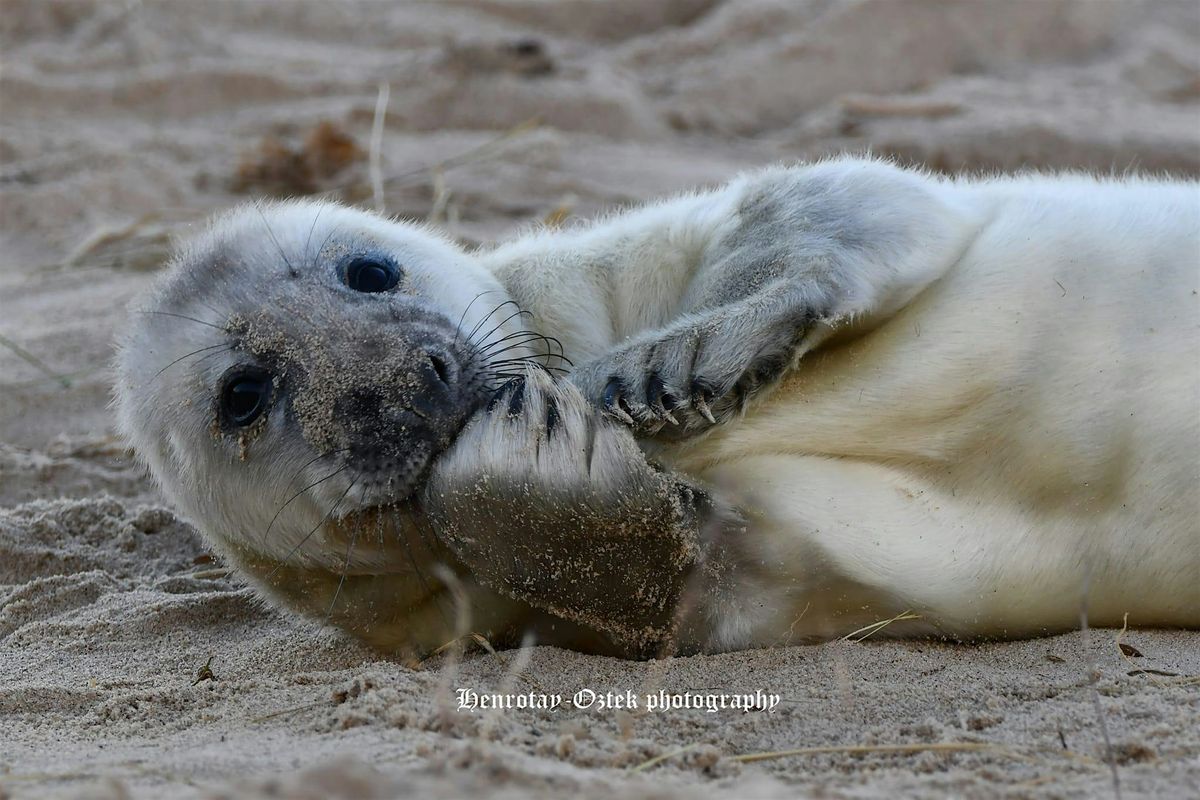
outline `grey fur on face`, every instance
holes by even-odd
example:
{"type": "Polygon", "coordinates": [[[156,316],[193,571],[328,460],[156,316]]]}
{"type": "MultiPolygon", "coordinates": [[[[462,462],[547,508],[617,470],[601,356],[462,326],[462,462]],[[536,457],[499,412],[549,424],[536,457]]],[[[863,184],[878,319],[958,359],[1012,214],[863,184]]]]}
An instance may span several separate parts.
{"type": "Polygon", "coordinates": [[[227,325],[235,351],[276,380],[277,401],[287,405],[278,412],[292,416],[299,431],[316,456],[335,455],[355,476],[363,503],[377,504],[404,500],[419,485],[433,458],[450,444],[473,410],[488,396],[487,368],[465,344],[448,318],[405,298],[371,302],[345,298],[325,299],[309,291],[306,298],[277,296],[251,314],[234,314],[227,325]]]}
{"type": "MultiPolygon", "coordinates": [[[[502,287],[449,242],[395,226],[369,214],[335,206],[297,203],[245,209],[218,221],[182,251],[127,335],[122,357],[118,402],[125,424],[169,494],[194,517],[213,520],[222,529],[250,525],[254,534],[269,539],[270,521],[295,492],[311,486],[295,504],[336,518],[359,509],[406,500],[424,479],[432,462],[510,370],[492,360],[523,357],[525,349],[491,346],[519,329],[506,318],[512,311],[502,287]],[[231,496],[211,485],[213,479],[236,486],[238,473],[246,484],[269,483],[266,519],[238,521],[231,496]]],[[[270,545],[285,552],[294,541],[270,545]]]]}

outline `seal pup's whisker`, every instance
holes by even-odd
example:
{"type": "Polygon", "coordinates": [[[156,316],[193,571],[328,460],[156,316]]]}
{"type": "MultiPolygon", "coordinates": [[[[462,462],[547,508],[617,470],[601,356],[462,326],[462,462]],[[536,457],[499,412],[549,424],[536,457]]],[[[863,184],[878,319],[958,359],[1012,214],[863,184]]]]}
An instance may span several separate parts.
{"type": "Polygon", "coordinates": [[[308,461],[296,470],[292,477],[282,488],[285,491],[291,487],[295,480],[300,474],[305,469],[320,459],[334,456],[349,451],[350,448],[341,448],[328,452],[319,454],[308,461]]]}
{"type": "Polygon", "coordinates": [[[309,228],[304,247],[303,258],[305,263],[311,263],[310,259],[309,250],[313,233],[320,218],[326,207],[321,206],[317,211],[309,228]]]}
{"type": "Polygon", "coordinates": [[[480,352],[485,352],[489,349],[512,339],[522,337],[529,337],[538,338],[543,335],[533,330],[526,330],[522,329],[507,334],[495,340],[474,342],[470,343],[480,352]]]}
{"type": "MultiPolygon", "coordinates": [[[[351,533],[349,544],[347,548],[344,564],[336,589],[322,624],[328,625],[346,579],[347,574],[352,556],[354,546],[359,532],[361,528],[361,523],[357,523],[351,533]]],[[[347,492],[356,484],[352,483],[347,492]]]]}
{"type": "MultiPolygon", "coordinates": [[[[407,529],[412,526],[412,522],[400,513],[399,508],[393,506],[392,510],[396,525],[398,535],[402,540],[407,558],[413,571],[421,585],[425,596],[435,598],[435,605],[445,620],[445,612],[436,601],[436,595],[419,565],[412,548],[412,542],[407,529]]],[[[429,548],[429,543],[425,540],[423,531],[418,528],[419,533],[425,546],[429,548]]]]}
{"type": "Polygon", "coordinates": [[[468,341],[472,340],[474,336],[483,325],[495,314],[501,309],[509,305],[520,308],[519,304],[514,300],[509,299],[503,302],[495,307],[477,323],[467,335],[468,341]]]}
{"type": "Polygon", "coordinates": [[[233,350],[232,345],[222,342],[198,349],[173,360],[161,369],[153,376],[152,380],[157,378],[163,374],[169,368],[187,359],[205,352],[219,348],[226,350],[233,350]]]}
{"type": "Polygon", "coordinates": [[[565,350],[560,340],[555,337],[542,335],[540,336],[546,344],[548,352],[545,355],[548,366],[550,357],[555,358],[559,360],[560,365],[564,363],[574,368],[574,362],[565,356],[565,350]],[[551,350],[554,346],[558,349],[557,354],[551,350]]]}
{"type": "MultiPolygon", "coordinates": [[[[474,346],[471,351],[472,355],[483,355],[493,363],[494,357],[514,349],[528,346],[535,341],[540,341],[545,344],[547,352],[538,354],[533,357],[545,358],[545,365],[549,367],[551,358],[558,360],[560,365],[564,363],[574,368],[574,362],[565,356],[565,350],[560,340],[531,330],[522,330],[507,334],[494,341],[487,341],[488,337],[512,317],[511,316],[485,336],[482,341],[474,346]],[[498,350],[495,349],[507,343],[509,345],[498,350]],[[558,352],[553,352],[556,347],[558,352]]],[[[517,313],[533,314],[523,310],[517,313]]],[[[566,374],[570,370],[561,370],[566,374]]]]}
{"type": "MultiPolygon", "coordinates": [[[[553,345],[556,340],[533,332],[525,332],[525,336],[508,345],[494,352],[481,352],[486,358],[489,365],[494,366],[518,362],[531,363],[539,359],[545,358],[545,363],[541,365],[566,374],[570,371],[560,366],[551,367],[550,362],[551,357],[560,359],[560,364],[564,362],[574,366],[572,362],[563,355],[553,351],[553,345]],[[547,347],[545,352],[528,354],[524,356],[501,359],[496,357],[516,349],[524,348],[528,349],[533,341],[539,341],[547,347]]],[[[487,347],[490,349],[503,342],[503,339],[487,347]]]]}
{"type": "Polygon", "coordinates": [[[174,317],[210,327],[224,332],[226,329],[224,326],[205,321],[186,315],[171,312],[147,310],[141,310],[133,312],[139,314],[152,315],[174,317]]]}
{"type": "Polygon", "coordinates": [[[330,479],[346,469],[347,467],[343,466],[337,470],[314,482],[305,487],[294,494],[284,502],[276,512],[263,534],[264,539],[268,536],[272,528],[285,508],[292,502],[307,491],[324,482],[330,479]]]}
{"type": "Polygon", "coordinates": [[[547,355],[542,353],[525,357],[499,360],[491,363],[495,365],[502,365],[525,364],[534,365],[544,370],[552,372],[557,372],[568,375],[570,371],[562,367],[539,363],[536,359],[547,355]]]}
{"type": "Polygon", "coordinates": [[[574,362],[565,356],[565,350],[561,342],[558,338],[533,331],[522,330],[507,335],[495,341],[479,347],[477,352],[486,353],[493,348],[511,339],[523,337],[527,337],[524,341],[520,341],[513,347],[519,347],[525,341],[540,339],[546,344],[548,350],[556,346],[558,350],[557,354],[552,352],[547,354],[573,366],[574,362]]]}
{"type": "Polygon", "coordinates": [[[555,337],[546,337],[548,342],[551,342],[557,346],[558,350],[556,357],[559,359],[560,363],[564,363],[571,367],[575,366],[574,362],[569,358],[565,356],[565,350],[560,340],[555,337]]]}
{"type": "Polygon", "coordinates": [[[551,347],[550,342],[545,341],[547,337],[539,335],[518,341],[509,343],[508,347],[502,348],[491,353],[484,354],[490,362],[496,363],[496,356],[503,355],[513,350],[519,350],[523,348],[531,350],[537,345],[545,345],[546,350],[545,353],[531,353],[526,356],[519,356],[523,359],[530,359],[530,357],[540,357],[546,355],[555,355],[551,347]]]}
{"type": "Polygon", "coordinates": [[[500,290],[487,290],[476,294],[464,309],[455,327],[455,336],[453,342],[456,345],[462,330],[462,325],[467,314],[476,301],[485,295],[490,294],[494,294],[500,290]]]}
{"type": "Polygon", "coordinates": [[[315,259],[318,258],[331,238],[341,229],[341,225],[334,225],[314,254],[311,266],[315,267],[316,265],[315,259]]]}
{"type": "MultiPolygon", "coordinates": [[[[518,357],[510,354],[514,351],[521,351],[533,346],[533,343],[518,343],[486,357],[481,362],[490,366],[501,362],[497,357],[502,356],[509,358],[518,357]]],[[[525,359],[530,356],[518,356],[525,359]]]]}
{"type": "Polygon", "coordinates": [[[231,345],[228,348],[215,350],[201,357],[196,359],[193,365],[201,364],[209,359],[217,357],[229,352],[231,352],[237,348],[231,345]]]}
{"type": "MultiPolygon", "coordinates": [[[[316,525],[283,557],[275,567],[266,574],[264,582],[273,577],[308,540],[319,528],[327,522],[333,513],[354,485],[353,481],[316,525]]],[[[336,472],[326,477],[327,479],[347,468],[342,467],[336,472]]]]}
{"type": "MultiPolygon", "coordinates": [[[[527,356],[525,357],[499,360],[489,363],[489,367],[494,374],[498,374],[504,372],[518,372],[522,371],[524,366],[536,366],[540,368],[549,368],[538,360],[536,356],[527,356]]],[[[562,370],[556,367],[555,370],[562,370]]]]}
{"type": "Polygon", "coordinates": [[[545,341],[545,336],[534,331],[523,330],[511,333],[485,345],[478,345],[475,352],[482,354],[489,353],[492,349],[512,340],[518,340],[514,346],[520,346],[521,341],[540,339],[545,341]]]}
{"type": "Polygon", "coordinates": [[[215,315],[216,318],[220,319],[226,316],[211,304],[198,298],[193,298],[193,301],[198,303],[206,309],[215,315]]]}
{"type": "Polygon", "coordinates": [[[497,331],[514,318],[524,315],[533,316],[531,312],[522,309],[515,312],[504,319],[484,335],[483,341],[487,341],[490,336],[497,331]]]}
{"type": "Polygon", "coordinates": [[[490,363],[494,363],[495,356],[496,357],[512,351],[533,346],[534,342],[544,343],[541,336],[533,336],[528,338],[516,341],[497,351],[488,353],[481,353],[490,363]]]}
{"type": "MultiPolygon", "coordinates": [[[[477,352],[479,347],[487,343],[489,337],[511,317],[507,318],[494,328],[491,329],[478,340],[475,339],[475,335],[484,324],[501,308],[505,306],[511,305],[519,309],[521,307],[511,300],[503,303],[495,308],[477,324],[468,334],[466,338],[472,353],[477,352]]],[[[518,310],[515,315],[519,316],[522,311],[518,310]]]]}
{"type": "Polygon", "coordinates": [[[256,202],[253,204],[270,238],[278,250],[280,255],[292,276],[297,277],[299,273],[287,257],[286,253],[281,245],[262,210],[260,203],[256,202]]]}

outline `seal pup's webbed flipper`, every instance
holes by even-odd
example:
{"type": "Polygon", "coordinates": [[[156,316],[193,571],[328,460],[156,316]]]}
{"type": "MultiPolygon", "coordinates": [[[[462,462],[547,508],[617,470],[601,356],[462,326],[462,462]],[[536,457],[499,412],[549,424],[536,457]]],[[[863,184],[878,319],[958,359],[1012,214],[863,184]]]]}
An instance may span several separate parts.
{"type": "MultiPolygon", "coordinates": [[[[774,169],[748,175],[720,191],[729,197],[725,221],[708,231],[706,243],[685,275],[661,268],[642,254],[633,267],[634,254],[618,249],[582,263],[619,264],[604,274],[610,296],[637,297],[637,307],[657,307],[646,295],[663,285],[673,288],[655,301],[672,312],[656,326],[636,329],[626,320],[639,317],[629,301],[611,310],[610,329],[618,334],[610,350],[579,364],[568,377],[593,404],[637,431],[664,440],[680,440],[737,417],[754,397],[778,382],[806,353],[828,341],[836,327],[839,338],[865,334],[897,312],[953,267],[982,224],[940,183],[878,162],[848,160],[823,163],[802,169],[774,169]]],[[[658,243],[663,261],[676,257],[679,248],[668,224],[658,243]]]]}
{"type": "Polygon", "coordinates": [[[707,490],[649,463],[628,429],[596,412],[573,385],[555,382],[546,372],[536,369],[502,387],[488,408],[480,411],[434,468],[422,501],[436,533],[484,585],[561,617],[605,633],[630,655],[652,656],[677,649],[682,620],[720,584],[716,560],[704,557],[737,517],[707,490]]]}

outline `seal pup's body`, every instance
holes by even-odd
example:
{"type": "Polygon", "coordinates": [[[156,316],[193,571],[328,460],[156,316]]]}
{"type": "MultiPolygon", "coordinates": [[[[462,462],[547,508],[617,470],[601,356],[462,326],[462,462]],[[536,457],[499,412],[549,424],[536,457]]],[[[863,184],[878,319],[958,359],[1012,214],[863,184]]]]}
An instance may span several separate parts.
{"type": "MultiPolygon", "coordinates": [[[[475,256],[445,249],[439,280],[509,297],[532,315],[505,323],[556,338],[574,365],[562,383],[534,373],[500,390],[500,408],[474,410],[428,471],[411,516],[432,523],[438,558],[453,560],[486,624],[538,627],[544,640],[598,647],[564,617],[642,652],[667,640],[688,650],[721,650],[832,637],[910,610],[883,634],[1025,637],[1074,627],[1085,604],[1094,625],[1200,626],[1200,191],[1194,183],[1039,176],[974,181],[938,179],[871,161],[840,160],[749,174],[716,191],[680,197],[571,231],[535,233],[475,256]],[[566,565],[548,581],[547,552],[566,565]],[[565,589],[601,582],[603,591],[565,589]],[[553,613],[527,613],[524,602],[553,613]]],[[[176,466],[200,444],[180,444],[170,422],[146,424],[154,409],[128,399],[144,354],[135,335],[127,349],[118,396],[123,425],[175,500],[232,556],[290,602],[315,610],[340,574],[388,575],[391,552],[363,564],[329,537],[299,542],[307,528],[330,529],[329,493],[272,537],[239,530],[238,490],[205,504],[155,451],[174,436],[176,466]],[[317,577],[289,576],[293,545],[317,577]]],[[[327,205],[297,204],[269,209],[265,218],[285,253],[305,251],[303,234],[338,241],[327,205]]],[[[438,626],[396,607],[384,622],[338,621],[381,645],[438,638],[438,626]]],[[[200,270],[215,242],[244,247],[252,211],[222,222],[185,261],[200,270]]],[[[424,246],[430,234],[361,216],[338,224],[377,227],[368,235],[424,246]]],[[[200,312],[169,285],[158,304],[173,313],[200,312]]],[[[466,306],[439,286],[428,292],[447,318],[466,306]]],[[[378,608],[380,577],[365,594],[346,607],[378,608]]],[[[237,337],[232,347],[257,359],[270,355],[237,337]]],[[[332,457],[329,443],[288,457],[332,457]]],[[[333,495],[354,484],[328,480],[333,495]]],[[[367,497],[352,514],[380,506],[367,497]]],[[[214,381],[215,367],[193,386],[214,381]]]]}

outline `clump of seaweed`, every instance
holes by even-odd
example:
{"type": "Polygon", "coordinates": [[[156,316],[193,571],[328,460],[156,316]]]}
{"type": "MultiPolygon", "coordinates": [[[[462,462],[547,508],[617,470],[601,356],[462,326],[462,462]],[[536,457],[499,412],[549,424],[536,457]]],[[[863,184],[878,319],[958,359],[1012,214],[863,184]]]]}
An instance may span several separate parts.
{"type": "Polygon", "coordinates": [[[299,145],[293,146],[277,135],[264,136],[255,151],[245,155],[236,167],[230,186],[232,191],[240,193],[259,193],[279,196],[304,195],[313,194],[326,189],[351,166],[366,159],[367,154],[350,134],[331,121],[323,120],[311,129],[299,145]]]}

